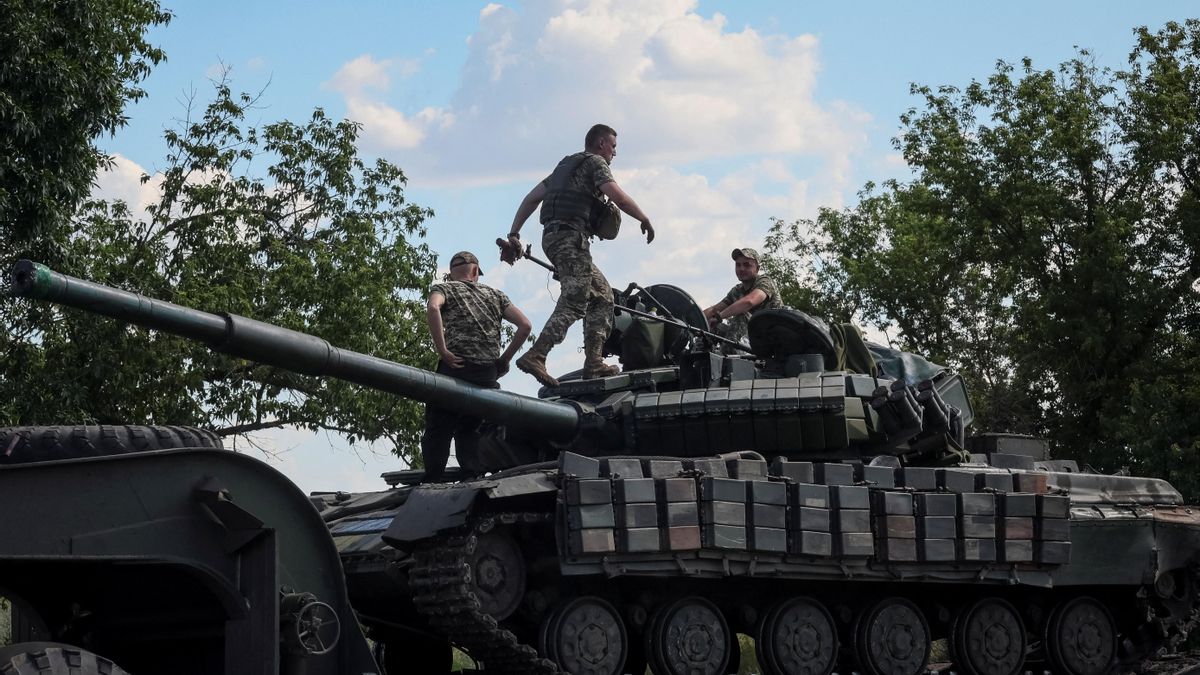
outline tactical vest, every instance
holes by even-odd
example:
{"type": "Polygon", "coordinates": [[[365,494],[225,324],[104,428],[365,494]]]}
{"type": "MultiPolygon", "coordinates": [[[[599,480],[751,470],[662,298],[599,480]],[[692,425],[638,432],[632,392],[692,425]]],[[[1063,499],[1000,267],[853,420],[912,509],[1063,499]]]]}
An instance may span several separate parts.
{"type": "Polygon", "coordinates": [[[539,217],[541,224],[562,223],[573,229],[590,234],[589,225],[595,200],[592,193],[570,189],[570,179],[587,159],[595,154],[587,152],[581,152],[564,157],[556,167],[548,180],[548,191],[542,203],[539,217]]]}

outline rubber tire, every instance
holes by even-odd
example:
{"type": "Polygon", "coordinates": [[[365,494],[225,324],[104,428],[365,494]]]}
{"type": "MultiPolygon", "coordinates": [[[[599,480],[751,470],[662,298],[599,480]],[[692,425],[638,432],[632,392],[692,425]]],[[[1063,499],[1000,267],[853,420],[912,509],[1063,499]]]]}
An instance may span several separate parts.
{"type": "Polygon", "coordinates": [[[223,448],[220,438],[210,430],[182,426],[98,425],[81,425],[77,426],[36,426],[0,428],[0,465],[29,463],[115,455],[175,448],[223,448]]]}
{"type": "Polygon", "coordinates": [[[83,649],[71,645],[49,642],[28,642],[0,648],[0,675],[129,675],[129,673],[105,658],[83,649]]]}

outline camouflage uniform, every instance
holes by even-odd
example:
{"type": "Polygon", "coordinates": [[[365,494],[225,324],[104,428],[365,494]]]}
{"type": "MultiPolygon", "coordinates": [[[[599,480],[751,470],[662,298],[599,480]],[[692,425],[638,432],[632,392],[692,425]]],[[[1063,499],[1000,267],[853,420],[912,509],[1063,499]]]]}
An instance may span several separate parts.
{"type": "MultiPolygon", "coordinates": [[[[482,284],[464,281],[449,281],[433,285],[429,294],[440,293],[445,299],[441,311],[446,347],[450,352],[464,360],[463,367],[454,368],[439,359],[437,373],[489,388],[499,388],[497,362],[500,356],[500,325],[505,311],[511,304],[508,297],[502,292],[482,284]]],[[[450,440],[454,439],[459,466],[479,471],[478,447],[480,418],[464,415],[428,404],[425,411],[425,428],[421,439],[422,457],[426,472],[424,481],[433,482],[441,479],[449,456],[450,440]]]]}
{"type": "MultiPolygon", "coordinates": [[[[556,197],[552,196],[544,200],[540,218],[545,229],[541,241],[544,252],[556,269],[560,284],[560,294],[556,306],[531,350],[544,356],[553,346],[562,342],[571,326],[582,317],[585,351],[595,350],[597,358],[601,346],[608,336],[613,319],[613,301],[611,288],[605,277],[594,264],[590,252],[590,235],[585,213],[582,217],[577,209],[568,209],[555,202],[556,197]]],[[[576,194],[585,194],[596,200],[602,200],[601,186],[614,180],[608,163],[600,155],[588,154],[569,177],[567,189],[576,194]]],[[[542,181],[549,189],[551,176],[542,181]]],[[[579,156],[573,154],[562,161],[567,162],[579,156]]]]}
{"type": "Polygon", "coordinates": [[[755,289],[761,289],[766,295],[765,300],[748,312],[728,318],[727,322],[717,327],[716,334],[739,343],[747,334],[749,321],[752,315],[758,311],[783,307],[777,286],[767,275],[761,274],[753,281],[736,284],[729,292],[722,301],[726,308],[755,289]]]}

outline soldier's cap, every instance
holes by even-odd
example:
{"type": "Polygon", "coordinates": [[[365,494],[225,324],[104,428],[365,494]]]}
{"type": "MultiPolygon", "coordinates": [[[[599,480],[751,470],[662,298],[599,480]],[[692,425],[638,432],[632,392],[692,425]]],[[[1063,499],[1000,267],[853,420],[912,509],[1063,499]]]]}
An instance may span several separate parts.
{"type": "Polygon", "coordinates": [[[744,257],[758,262],[760,261],[758,252],[752,248],[734,248],[731,255],[732,259],[736,260],[740,257],[744,257]]]}
{"type": "MultiPolygon", "coordinates": [[[[479,260],[474,254],[468,251],[460,251],[453,255],[450,261],[450,268],[460,265],[472,263],[479,265],[479,260]]],[[[483,275],[482,269],[480,269],[479,274],[483,275]]]]}

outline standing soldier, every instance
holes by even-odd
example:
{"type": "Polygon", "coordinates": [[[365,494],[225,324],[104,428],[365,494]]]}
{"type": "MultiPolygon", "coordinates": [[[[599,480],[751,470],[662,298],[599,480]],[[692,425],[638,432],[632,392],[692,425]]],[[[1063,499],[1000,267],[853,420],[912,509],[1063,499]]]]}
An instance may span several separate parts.
{"type": "Polygon", "coordinates": [[[746,336],[750,317],[759,310],[783,307],[777,286],[766,274],[760,274],[759,253],[753,248],[739,248],[733,250],[731,256],[735,263],[735,275],[739,281],[720,302],[704,310],[711,328],[720,335],[734,341],[739,341],[746,336]],[[729,324],[721,325],[728,318],[729,324]]]}
{"type": "MultiPolygon", "coordinates": [[[[497,379],[508,372],[512,357],[529,336],[531,329],[529,321],[503,292],[477,282],[482,273],[476,255],[462,250],[451,257],[449,274],[446,281],[432,286],[427,303],[427,320],[433,343],[440,357],[436,372],[488,388],[500,388],[497,379]],[[501,318],[516,326],[515,336],[501,355],[500,349],[501,318]]],[[[480,419],[427,404],[424,430],[421,441],[426,482],[436,482],[442,477],[448,459],[451,437],[455,442],[459,466],[472,470],[479,470],[478,445],[480,419]]]]}
{"type": "Polygon", "coordinates": [[[539,204],[543,232],[541,242],[544,252],[556,269],[561,284],[559,301],[534,344],[517,362],[517,368],[532,375],[543,385],[554,387],[559,383],[546,371],[546,357],[553,347],[563,341],[570,326],[583,317],[585,359],[583,377],[587,379],[617,374],[620,368],[603,363],[602,347],[610,331],[614,311],[611,286],[592,261],[590,252],[591,224],[596,210],[605,208],[605,196],[622,211],[639,221],[648,244],[654,239],[654,230],[648,218],[632,198],[617,185],[609,168],[617,147],[616,130],[598,123],[586,133],[584,151],[563,158],[550,176],[539,183],[524,198],[515,214],[508,240],[510,248],[521,251],[520,229],[539,204]]]}

